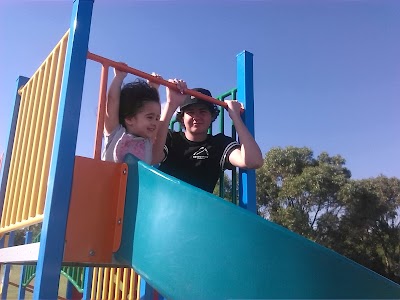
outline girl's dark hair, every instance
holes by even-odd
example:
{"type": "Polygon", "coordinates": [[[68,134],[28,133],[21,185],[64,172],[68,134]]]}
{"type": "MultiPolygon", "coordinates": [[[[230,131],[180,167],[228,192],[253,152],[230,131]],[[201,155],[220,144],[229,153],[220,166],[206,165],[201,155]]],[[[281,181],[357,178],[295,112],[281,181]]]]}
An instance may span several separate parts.
{"type": "Polygon", "coordinates": [[[158,91],[154,88],[150,86],[147,82],[141,79],[136,79],[135,81],[125,84],[121,90],[120,96],[119,115],[119,123],[125,127],[125,118],[133,116],[139,112],[146,102],[155,102],[160,103],[160,99],[158,91]]]}

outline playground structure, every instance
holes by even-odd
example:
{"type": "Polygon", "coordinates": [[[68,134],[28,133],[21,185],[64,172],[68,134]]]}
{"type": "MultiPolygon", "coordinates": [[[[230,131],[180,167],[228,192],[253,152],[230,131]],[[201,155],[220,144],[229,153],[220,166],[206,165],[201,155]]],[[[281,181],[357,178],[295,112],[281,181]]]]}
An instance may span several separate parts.
{"type": "MultiPolygon", "coordinates": [[[[400,298],[400,286],[329,250],[324,248],[255,215],[255,172],[239,170],[239,195],[231,197],[239,207],[164,174],[130,156],[121,164],[100,161],[105,100],[109,67],[114,67],[173,88],[171,83],[89,52],[88,46],[93,0],[74,1],[70,28],[31,79],[20,77],[17,83],[15,105],[6,152],[2,162],[0,196],[2,211],[0,232],[4,246],[0,251],[0,263],[17,264],[36,265],[34,291],[34,299],[57,299],[60,272],[67,274],[81,271],[74,282],[80,281],[79,291],[84,299],[132,299],[161,297],[152,287],[169,299],[284,298],[400,298]],[[93,158],[75,156],[84,74],[87,58],[102,64],[96,134],[93,158]],[[27,235],[25,245],[12,247],[14,230],[42,222],[41,240],[31,241],[27,235]],[[30,120],[30,126],[26,126],[26,120],[30,120]]],[[[244,52],[237,56],[237,88],[221,96],[242,100],[245,108],[243,115],[247,128],[254,134],[252,65],[252,53],[244,52]]],[[[221,105],[219,100],[188,90],[187,93],[221,105]]],[[[8,283],[6,279],[2,284],[5,292],[8,283]]]]}

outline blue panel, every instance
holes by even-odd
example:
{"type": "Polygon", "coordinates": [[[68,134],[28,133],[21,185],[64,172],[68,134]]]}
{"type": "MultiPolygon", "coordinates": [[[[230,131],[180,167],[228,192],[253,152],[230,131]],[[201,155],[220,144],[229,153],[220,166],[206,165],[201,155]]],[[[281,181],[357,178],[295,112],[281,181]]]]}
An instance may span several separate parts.
{"type": "MultiPolygon", "coordinates": [[[[25,277],[26,270],[26,266],[21,266],[21,270],[20,277],[18,293],[18,299],[25,299],[25,287],[23,287],[24,275],[25,277]]],[[[32,235],[33,235],[31,231],[27,231],[25,237],[25,244],[30,244],[32,241],[32,235]]]]}
{"type": "Polygon", "coordinates": [[[5,156],[3,157],[3,161],[0,174],[1,181],[0,190],[0,215],[2,215],[2,212],[7,183],[12,152],[13,147],[17,121],[19,110],[20,105],[21,97],[18,93],[19,89],[28,82],[29,78],[24,77],[20,76],[17,80],[13,112],[9,131],[9,135],[7,139],[7,144],[5,156]]]}
{"type": "Polygon", "coordinates": [[[93,268],[91,267],[86,267],[85,270],[84,280],[83,297],[82,299],[85,300],[90,300],[91,298],[92,283],[93,275],[93,268]]]}
{"type": "Polygon", "coordinates": [[[351,299],[400,299],[400,289],[399,285],[332,251],[282,227],[266,220],[253,213],[165,174],[141,162],[137,162],[133,156],[126,156],[129,169],[121,246],[115,255],[121,262],[129,264],[150,284],[168,299],[351,299]]]}
{"type": "MultiPolygon", "coordinates": [[[[9,264],[5,264],[4,267],[2,283],[3,287],[1,291],[1,298],[2,300],[6,300],[7,298],[8,289],[9,283],[9,276],[11,265],[9,264]]],[[[8,247],[10,247],[14,246],[14,242],[15,232],[13,231],[9,233],[8,247]]]]}
{"type": "Polygon", "coordinates": [[[154,298],[154,288],[149,285],[144,279],[145,278],[141,278],[140,283],[140,300],[153,300],[154,298]]]}
{"type": "Polygon", "coordinates": [[[84,78],[93,5],[94,0],[75,0],[70,25],[70,34],[67,49],[66,60],[62,82],[60,104],[57,119],[57,126],[55,130],[55,138],[51,162],[44,216],[35,283],[33,299],[56,299],[58,294],[58,286],[62,260],[63,256],[65,235],[71,190],[80,112],[84,78]]]}
{"type": "MultiPolygon", "coordinates": [[[[245,111],[242,117],[246,126],[251,134],[254,136],[254,98],[253,75],[253,54],[246,51],[244,51],[237,55],[237,99],[241,101],[245,107],[245,111]]],[[[256,211],[256,195],[255,170],[246,170],[240,169],[239,172],[240,181],[239,190],[239,206],[247,209],[255,213],[256,211]]]]}
{"type": "Polygon", "coordinates": [[[70,280],[67,281],[66,294],[66,299],[69,300],[73,299],[73,293],[75,288],[73,284],[72,284],[70,280]]]}

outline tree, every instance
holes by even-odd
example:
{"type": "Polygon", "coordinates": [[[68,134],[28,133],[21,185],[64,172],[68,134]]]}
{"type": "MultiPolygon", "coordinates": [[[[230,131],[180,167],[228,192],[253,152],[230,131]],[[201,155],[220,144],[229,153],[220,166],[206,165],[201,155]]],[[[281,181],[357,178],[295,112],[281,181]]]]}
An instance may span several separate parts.
{"type": "Polygon", "coordinates": [[[384,176],[360,180],[350,180],[351,173],[345,166],[345,161],[340,155],[330,156],[324,152],[314,159],[312,149],[306,148],[286,147],[288,148],[273,148],[266,154],[264,166],[257,171],[257,201],[259,214],[331,249],[395,281],[400,283],[400,180],[396,178],[388,178],[384,176]]]}
{"type": "Polygon", "coordinates": [[[260,214],[269,219],[313,240],[322,239],[320,235],[322,228],[318,231],[318,224],[336,220],[335,216],[339,214],[342,208],[342,204],[337,197],[342,185],[346,183],[350,177],[350,171],[344,167],[345,161],[340,155],[331,157],[326,153],[322,153],[315,160],[312,150],[308,148],[286,147],[288,148],[273,148],[267,153],[263,167],[257,171],[257,202],[260,214]]]}
{"type": "Polygon", "coordinates": [[[14,244],[16,246],[25,244],[25,236],[27,231],[32,231],[32,235],[34,239],[35,238],[39,235],[41,231],[42,223],[38,223],[25,228],[21,229],[15,231],[14,244]]]}
{"type": "Polygon", "coordinates": [[[345,238],[331,245],[333,249],[387,277],[400,283],[400,219],[398,214],[400,207],[400,180],[396,178],[389,178],[382,175],[376,178],[351,181],[342,191],[342,196],[346,208],[340,222],[339,232],[345,238]]]}
{"type": "Polygon", "coordinates": [[[223,198],[228,201],[232,202],[232,181],[229,177],[229,176],[224,173],[223,180],[223,192],[221,196],[220,193],[220,178],[218,181],[214,189],[213,194],[223,198]]]}

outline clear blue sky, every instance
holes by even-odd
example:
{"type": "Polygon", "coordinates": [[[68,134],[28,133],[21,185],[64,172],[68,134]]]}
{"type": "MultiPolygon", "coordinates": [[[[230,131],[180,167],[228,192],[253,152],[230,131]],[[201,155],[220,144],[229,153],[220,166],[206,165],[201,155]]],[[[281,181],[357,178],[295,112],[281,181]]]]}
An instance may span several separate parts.
{"type": "MultiPolygon", "coordinates": [[[[308,146],[318,155],[322,151],[343,156],[355,179],[375,177],[381,174],[400,178],[400,127],[399,123],[400,93],[400,1],[329,1],[283,0],[261,1],[116,1],[96,0],[94,6],[89,51],[119,61],[124,61],[133,67],[149,73],[154,71],[166,78],[184,78],[190,87],[207,87],[216,96],[236,86],[236,55],[244,49],[254,53],[255,123],[256,137],[264,154],[274,146],[308,146]]],[[[15,90],[15,81],[19,75],[31,76],[69,27],[73,0],[41,1],[0,0],[0,70],[1,74],[0,153],[5,150],[15,90]]],[[[91,157],[98,97],[99,64],[88,61],[86,73],[77,154],[91,157]]]]}

